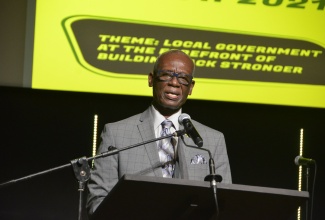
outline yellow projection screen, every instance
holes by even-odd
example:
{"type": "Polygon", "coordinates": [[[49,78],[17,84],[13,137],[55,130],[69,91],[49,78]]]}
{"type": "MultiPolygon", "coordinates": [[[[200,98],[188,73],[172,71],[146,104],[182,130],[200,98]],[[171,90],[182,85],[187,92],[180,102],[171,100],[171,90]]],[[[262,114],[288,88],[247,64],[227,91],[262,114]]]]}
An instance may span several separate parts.
{"type": "Polygon", "coordinates": [[[162,0],[68,0],[37,0],[35,7],[35,24],[33,44],[33,56],[31,76],[31,88],[43,89],[147,96],[151,96],[151,89],[147,85],[147,75],[152,69],[154,61],[159,54],[170,49],[180,49],[187,53],[196,63],[196,70],[194,78],[196,82],[191,98],[195,99],[312,107],[325,108],[325,30],[324,26],[325,16],[325,0],[162,0]]]}

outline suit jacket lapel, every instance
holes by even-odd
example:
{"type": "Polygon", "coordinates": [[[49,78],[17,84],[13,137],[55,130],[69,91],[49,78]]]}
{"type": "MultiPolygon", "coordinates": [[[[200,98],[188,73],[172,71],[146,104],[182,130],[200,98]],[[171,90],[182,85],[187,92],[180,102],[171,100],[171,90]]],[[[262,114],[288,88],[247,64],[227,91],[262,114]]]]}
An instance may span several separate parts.
{"type": "MultiPolygon", "coordinates": [[[[152,139],[155,137],[153,125],[153,118],[150,112],[149,107],[147,110],[143,112],[140,118],[140,122],[138,126],[139,132],[141,136],[143,141],[147,141],[152,139]]],[[[144,146],[147,152],[152,168],[154,172],[156,177],[162,177],[161,165],[158,153],[156,141],[151,143],[145,144],[144,146]]]]}

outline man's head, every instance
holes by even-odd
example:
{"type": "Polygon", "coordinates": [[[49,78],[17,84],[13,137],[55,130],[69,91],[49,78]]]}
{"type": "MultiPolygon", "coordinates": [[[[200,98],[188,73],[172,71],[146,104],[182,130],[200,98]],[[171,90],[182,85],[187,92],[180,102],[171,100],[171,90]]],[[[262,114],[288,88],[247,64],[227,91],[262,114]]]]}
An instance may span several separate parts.
{"type": "Polygon", "coordinates": [[[191,95],[195,82],[192,78],[193,78],[195,67],[193,60],[187,55],[183,52],[179,50],[172,50],[162,54],[158,57],[154,66],[153,72],[149,73],[148,78],[149,87],[153,87],[153,105],[160,113],[166,117],[168,117],[179,110],[187,100],[188,95],[191,95]]]}

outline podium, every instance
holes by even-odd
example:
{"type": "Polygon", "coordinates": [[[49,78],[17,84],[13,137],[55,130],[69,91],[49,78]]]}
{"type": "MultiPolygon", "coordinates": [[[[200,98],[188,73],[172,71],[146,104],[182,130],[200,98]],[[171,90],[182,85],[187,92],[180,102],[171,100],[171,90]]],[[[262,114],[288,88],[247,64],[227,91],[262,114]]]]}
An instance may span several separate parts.
{"type": "MultiPolygon", "coordinates": [[[[118,219],[192,219],[200,220],[209,219],[214,219],[216,209],[212,190],[209,182],[178,179],[173,179],[132,175],[124,175],[103,201],[92,216],[91,220],[118,219]]],[[[219,206],[219,216],[218,220],[284,220],[293,219],[297,212],[298,206],[304,206],[309,197],[309,193],[304,191],[271,188],[241,185],[235,184],[226,184],[218,183],[217,195],[219,206]]]]}

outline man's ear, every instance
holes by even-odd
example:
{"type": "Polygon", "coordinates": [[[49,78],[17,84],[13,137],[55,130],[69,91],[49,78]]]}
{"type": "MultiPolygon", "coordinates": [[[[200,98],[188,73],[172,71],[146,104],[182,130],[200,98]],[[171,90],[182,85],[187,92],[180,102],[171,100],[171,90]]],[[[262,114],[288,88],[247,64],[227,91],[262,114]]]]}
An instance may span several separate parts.
{"type": "Polygon", "coordinates": [[[190,85],[189,93],[187,94],[191,95],[192,93],[193,87],[194,89],[195,82],[193,79],[190,85]]]}
{"type": "Polygon", "coordinates": [[[153,74],[151,71],[148,75],[148,86],[151,87],[153,86],[153,74]]]}

